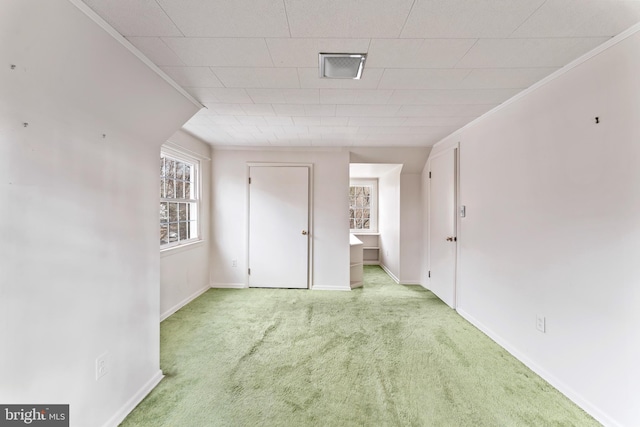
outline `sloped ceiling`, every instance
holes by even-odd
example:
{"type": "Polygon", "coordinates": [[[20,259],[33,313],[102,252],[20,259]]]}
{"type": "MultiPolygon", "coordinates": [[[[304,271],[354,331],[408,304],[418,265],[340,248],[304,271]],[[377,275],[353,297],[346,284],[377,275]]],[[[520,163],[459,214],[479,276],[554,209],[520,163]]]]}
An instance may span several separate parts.
{"type": "Polygon", "coordinates": [[[595,47],[640,21],[640,0],[208,0],[84,0],[96,12],[205,106],[183,128],[213,145],[302,146],[429,146],[595,47]],[[362,80],[334,80],[318,78],[318,52],[368,53],[362,80]]]}

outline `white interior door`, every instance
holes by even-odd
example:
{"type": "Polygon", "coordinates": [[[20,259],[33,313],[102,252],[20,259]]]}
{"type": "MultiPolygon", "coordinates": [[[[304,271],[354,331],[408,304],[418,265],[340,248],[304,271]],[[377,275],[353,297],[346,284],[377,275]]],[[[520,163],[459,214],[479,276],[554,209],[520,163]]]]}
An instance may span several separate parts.
{"type": "Polygon", "coordinates": [[[457,248],[456,225],[456,149],[451,149],[430,159],[430,187],[429,210],[429,242],[430,290],[450,307],[455,308],[456,294],[456,252],[457,248]]]}
{"type": "Polygon", "coordinates": [[[249,287],[288,288],[308,288],[309,220],[309,166],[250,166],[249,201],[249,287]]]}

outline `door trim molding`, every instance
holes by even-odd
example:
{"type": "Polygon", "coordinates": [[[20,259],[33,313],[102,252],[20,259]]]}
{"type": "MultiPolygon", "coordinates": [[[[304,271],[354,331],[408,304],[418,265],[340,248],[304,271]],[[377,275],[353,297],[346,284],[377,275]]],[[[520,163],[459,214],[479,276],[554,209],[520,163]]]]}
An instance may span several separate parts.
{"type": "MultiPolygon", "coordinates": [[[[307,289],[313,289],[314,268],[313,267],[313,254],[314,228],[313,224],[314,202],[314,167],[313,163],[290,162],[247,162],[245,182],[246,194],[246,222],[245,227],[246,233],[245,246],[246,260],[245,265],[249,266],[249,252],[250,238],[249,234],[250,228],[250,186],[249,181],[251,167],[308,167],[308,229],[308,255],[307,264],[308,268],[307,275],[307,289]]],[[[245,273],[245,287],[249,288],[249,274],[247,270],[245,273]]]]}

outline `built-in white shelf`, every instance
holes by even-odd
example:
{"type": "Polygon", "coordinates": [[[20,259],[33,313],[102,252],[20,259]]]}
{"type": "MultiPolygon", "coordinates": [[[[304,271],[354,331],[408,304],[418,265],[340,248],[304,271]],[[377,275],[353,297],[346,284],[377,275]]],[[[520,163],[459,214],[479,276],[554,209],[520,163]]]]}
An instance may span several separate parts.
{"type": "Polygon", "coordinates": [[[380,263],[379,233],[353,233],[352,235],[357,237],[361,241],[363,242],[363,263],[366,265],[379,265],[380,263]]]}
{"type": "Polygon", "coordinates": [[[363,243],[355,236],[352,233],[350,236],[350,286],[352,289],[363,285],[363,243]]]}

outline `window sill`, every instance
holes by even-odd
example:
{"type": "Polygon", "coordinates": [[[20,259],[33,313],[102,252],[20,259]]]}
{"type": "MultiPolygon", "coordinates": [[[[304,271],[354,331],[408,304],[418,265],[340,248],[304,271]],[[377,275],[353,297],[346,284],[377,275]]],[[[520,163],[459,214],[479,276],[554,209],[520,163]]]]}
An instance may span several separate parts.
{"type": "Polygon", "coordinates": [[[380,233],[378,232],[364,232],[356,230],[351,230],[350,233],[354,235],[380,235],[380,233]]]}
{"type": "Polygon", "coordinates": [[[163,249],[160,250],[160,254],[161,258],[179,253],[185,251],[195,249],[203,245],[205,240],[200,240],[192,242],[186,244],[175,246],[163,249]]]}

